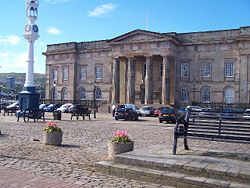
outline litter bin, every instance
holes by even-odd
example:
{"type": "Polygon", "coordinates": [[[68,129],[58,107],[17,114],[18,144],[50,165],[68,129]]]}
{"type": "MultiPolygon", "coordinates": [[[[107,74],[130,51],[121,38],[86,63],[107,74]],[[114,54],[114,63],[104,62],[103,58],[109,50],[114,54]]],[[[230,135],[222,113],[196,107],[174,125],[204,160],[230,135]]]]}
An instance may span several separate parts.
{"type": "Polygon", "coordinates": [[[61,120],[61,111],[54,111],[53,114],[54,120],[61,120]]]}

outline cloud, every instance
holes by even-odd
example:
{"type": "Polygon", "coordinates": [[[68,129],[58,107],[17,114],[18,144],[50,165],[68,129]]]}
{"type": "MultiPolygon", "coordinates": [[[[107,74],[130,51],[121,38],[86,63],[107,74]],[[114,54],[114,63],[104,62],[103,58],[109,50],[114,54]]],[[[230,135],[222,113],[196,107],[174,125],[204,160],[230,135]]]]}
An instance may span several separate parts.
{"type": "Polygon", "coordinates": [[[66,3],[72,0],[43,0],[46,2],[52,4],[62,3],[66,3]]]}
{"type": "Polygon", "coordinates": [[[107,16],[110,12],[116,8],[116,5],[115,5],[111,3],[106,3],[108,4],[103,4],[97,7],[93,10],[88,12],[88,16],[91,17],[96,17],[107,16]]]}
{"type": "Polygon", "coordinates": [[[0,45],[19,45],[21,41],[20,37],[15,35],[11,35],[9,36],[0,36],[0,45]]]}
{"type": "Polygon", "coordinates": [[[49,27],[47,31],[48,33],[53,35],[57,35],[61,34],[61,30],[60,30],[57,28],[53,27],[49,27]]]}
{"type": "Polygon", "coordinates": [[[27,64],[26,59],[27,61],[27,52],[21,52],[17,53],[11,52],[0,52],[1,71],[2,72],[25,72],[26,70],[27,64]]]}

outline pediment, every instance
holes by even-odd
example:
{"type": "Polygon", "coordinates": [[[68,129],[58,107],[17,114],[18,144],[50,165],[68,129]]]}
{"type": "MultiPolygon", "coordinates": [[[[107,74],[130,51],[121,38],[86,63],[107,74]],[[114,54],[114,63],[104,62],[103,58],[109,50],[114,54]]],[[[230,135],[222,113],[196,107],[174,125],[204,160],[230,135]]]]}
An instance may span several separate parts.
{"type": "Polygon", "coordinates": [[[111,43],[117,43],[124,42],[122,43],[139,42],[150,41],[160,39],[162,39],[166,38],[165,36],[159,33],[153,32],[142,30],[137,30],[130,32],[123,35],[117,37],[110,40],[111,43]]]}

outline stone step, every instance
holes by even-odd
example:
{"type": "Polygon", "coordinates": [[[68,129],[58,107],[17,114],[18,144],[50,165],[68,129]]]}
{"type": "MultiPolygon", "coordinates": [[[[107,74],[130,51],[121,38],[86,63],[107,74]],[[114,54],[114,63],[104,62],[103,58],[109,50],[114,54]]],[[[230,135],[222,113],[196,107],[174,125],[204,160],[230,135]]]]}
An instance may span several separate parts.
{"type": "Polygon", "coordinates": [[[189,174],[182,173],[178,172],[163,170],[159,170],[137,166],[133,166],[125,164],[118,163],[114,161],[104,161],[96,163],[96,169],[106,174],[113,175],[124,178],[133,179],[148,182],[156,183],[162,185],[167,185],[178,188],[189,187],[195,188],[206,187],[235,188],[249,188],[250,186],[249,184],[245,184],[231,181],[219,180],[219,179],[196,176],[189,174]]]}
{"type": "Polygon", "coordinates": [[[248,184],[250,187],[250,162],[246,161],[230,159],[214,157],[203,156],[181,155],[166,155],[163,157],[150,156],[142,155],[135,152],[123,153],[125,154],[115,156],[114,160],[114,164],[127,165],[127,166],[138,167],[149,169],[165,171],[169,171],[199,177],[209,178],[222,180],[227,181],[231,181],[248,184]]]}

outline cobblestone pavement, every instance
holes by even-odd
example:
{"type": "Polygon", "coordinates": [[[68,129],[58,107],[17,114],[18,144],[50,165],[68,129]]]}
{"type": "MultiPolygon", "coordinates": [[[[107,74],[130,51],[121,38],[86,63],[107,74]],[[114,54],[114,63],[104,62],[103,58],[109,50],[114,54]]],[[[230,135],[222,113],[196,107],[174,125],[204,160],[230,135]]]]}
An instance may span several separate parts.
{"type": "MultiPolygon", "coordinates": [[[[96,162],[108,159],[107,146],[107,141],[113,132],[120,130],[127,130],[131,139],[135,142],[135,149],[144,148],[154,145],[161,144],[165,144],[167,148],[172,148],[173,124],[160,124],[157,118],[144,117],[137,121],[116,121],[107,113],[98,113],[96,119],[86,120],[79,120],[73,119],[71,122],[69,114],[62,114],[62,121],[55,121],[64,131],[62,147],[48,146],[43,145],[43,127],[47,124],[41,121],[24,123],[24,121],[16,122],[16,116],[4,116],[0,115],[0,129],[2,133],[0,137],[0,174],[4,169],[9,170],[17,169],[32,175],[73,183],[71,184],[82,187],[165,187],[159,185],[150,183],[124,179],[99,173],[95,171],[94,164],[96,162]]],[[[229,151],[244,152],[250,150],[249,145],[210,142],[204,141],[193,141],[189,143],[190,148],[215,149],[229,151]]],[[[54,121],[51,114],[46,113],[47,121],[54,121]]],[[[179,142],[178,148],[183,147],[183,143],[179,142]]]]}

